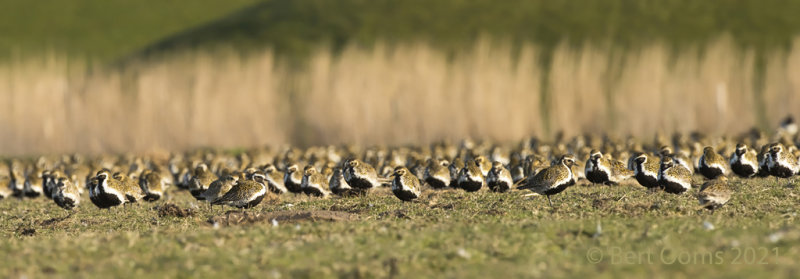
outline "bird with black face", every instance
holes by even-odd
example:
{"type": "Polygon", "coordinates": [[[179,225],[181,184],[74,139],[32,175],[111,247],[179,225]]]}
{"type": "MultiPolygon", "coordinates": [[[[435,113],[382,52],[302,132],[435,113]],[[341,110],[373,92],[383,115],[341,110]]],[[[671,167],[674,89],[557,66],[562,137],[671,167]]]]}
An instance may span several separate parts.
{"type": "Polygon", "coordinates": [[[737,175],[743,178],[748,178],[753,176],[757,173],[759,169],[759,165],[757,159],[757,154],[752,150],[748,149],[747,145],[743,143],[737,143],[735,151],[731,155],[729,161],[732,172],[737,175]]]}
{"type": "Polygon", "coordinates": [[[768,177],[770,174],[769,168],[769,164],[771,160],[770,149],[771,144],[762,145],[760,152],[757,155],[758,166],[758,170],[756,174],[757,177],[768,177]]]}
{"type": "Polygon", "coordinates": [[[301,182],[301,188],[306,195],[318,197],[325,197],[329,196],[328,188],[329,190],[328,181],[325,176],[321,173],[312,165],[307,165],[304,171],[304,175],[301,182]]]}
{"type": "Polygon", "coordinates": [[[798,166],[798,160],[796,156],[790,152],[786,152],[784,145],[779,143],[774,143],[770,145],[768,168],[771,176],[782,178],[788,178],[794,176],[800,170],[800,166],[798,166]]]}
{"type": "Polygon", "coordinates": [[[681,194],[692,188],[691,183],[691,174],[686,168],[681,165],[676,163],[671,157],[666,157],[662,160],[659,175],[659,182],[663,190],[666,192],[674,194],[681,194]]]}
{"type": "Polygon", "coordinates": [[[68,177],[63,175],[59,175],[54,178],[55,180],[55,186],[53,199],[58,206],[68,210],[70,210],[76,207],[80,204],[80,194],[79,187],[71,182],[68,177]]]}
{"type": "Polygon", "coordinates": [[[218,179],[217,175],[210,171],[205,163],[199,163],[195,168],[194,173],[189,182],[189,189],[191,194],[198,200],[204,200],[204,196],[202,195],[208,188],[210,184],[218,179]]]}
{"type": "Polygon", "coordinates": [[[560,156],[557,164],[544,169],[540,171],[534,176],[522,180],[517,188],[521,190],[524,189],[528,189],[538,194],[547,196],[550,206],[552,206],[551,196],[563,192],[567,187],[575,184],[575,177],[571,169],[575,162],[575,157],[570,154],[560,156]]]}
{"type": "Polygon", "coordinates": [[[90,181],[90,199],[96,206],[102,209],[109,209],[112,207],[122,205],[128,201],[125,195],[125,190],[121,182],[113,177],[108,169],[104,169],[99,171],[94,179],[90,181]]]}
{"type": "Polygon", "coordinates": [[[144,170],[141,174],[139,178],[139,185],[142,190],[145,194],[144,200],[150,202],[159,200],[163,197],[164,193],[168,186],[165,179],[160,172],[151,170],[144,170]]]}
{"type": "Polygon", "coordinates": [[[282,172],[278,171],[276,167],[272,164],[266,164],[262,169],[265,174],[267,185],[269,190],[276,194],[283,194],[289,192],[285,185],[284,179],[284,175],[282,172]]]}
{"type": "Polygon", "coordinates": [[[24,184],[23,192],[26,197],[33,198],[41,196],[44,192],[44,188],[43,183],[44,183],[42,173],[43,175],[43,170],[36,166],[26,177],[24,184]]]}
{"type": "Polygon", "coordinates": [[[703,154],[700,158],[698,163],[699,167],[699,172],[708,179],[714,179],[720,176],[727,175],[728,170],[727,167],[728,165],[724,157],[720,155],[710,146],[706,146],[703,150],[703,154]]]}
{"type": "Polygon", "coordinates": [[[430,159],[427,167],[424,173],[424,181],[434,189],[440,189],[448,187],[451,179],[450,175],[449,166],[449,162],[445,160],[430,159]]]}
{"type": "Polygon", "coordinates": [[[449,186],[453,188],[458,188],[458,180],[460,171],[465,167],[465,164],[463,160],[459,157],[458,157],[454,159],[453,160],[451,164],[449,164],[448,169],[450,173],[451,180],[450,181],[449,186]]]}
{"type": "Polygon", "coordinates": [[[302,193],[303,191],[301,187],[303,175],[303,173],[299,168],[298,164],[292,164],[287,167],[284,176],[284,185],[289,192],[296,193],[302,193]]]}
{"type": "Polygon", "coordinates": [[[366,190],[379,187],[381,184],[378,178],[376,170],[368,163],[355,159],[350,159],[345,162],[343,170],[343,175],[345,180],[350,186],[354,188],[366,190]]]}
{"type": "Polygon", "coordinates": [[[336,166],[333,171],[328,183],[330,190],[333,194],[341,196],[353,196],[365,193],[366,190],[353,188],[347,183],[344,179],[342,168],[336,166]]]}
{"type": "Polygon", "coordinates": [[[504,165],[500,162],[494,161],[492,167],[486,178],[486,183],[490,190],[494,192],[505,192],[511,189],[513,182],[510,171],[506,169],[504,165]]]}
{"type": "Polygon", "coordinates": [[[420,196],[420,183],[417,177],[410,173],[408,169],[404,167],[397,167],[393,175],[392,184],[391,189],[394,195],[399,199],[405,202],[414,200],[420,196]]]}
{"type": "Polygon", "coordinates": [[[659,178],[660,164],[656,157],[650,156],[645,153],[639,152],[633,155],[634,172],[634,176],[639,184],[649,189],[657,189],[660,187],[659,178]]]}
{"type": "Polygon", "coordinates": [[[470,160],[461,170],[458,175],[458,180],[457,182],[458,188],[462,189],[468,192],[474,192],[480,190],[484,186],[485,182],[480,166],[476,160],[470,160]]]}
{"type": "Polygon", "coordinates": [[[675,153],[671,147],[667,145],[661,147],[659,154],[660,154],[660,158],[668,157],[672,157],[676,164],[677,163],[683,166],[691,172],[694,173],[694,166],[688,156],[682,153],[675,153]]]}
{"type": "Polygon", "coordinates": [[[624,163],[607,158],[598,150],[591,150],[589,158],[585,164],[585,175],[586,179],[595,184],[600,184],[615,185],[619,183],[623,180],[633,176],[634,173],[626,168],[624,163]]]}

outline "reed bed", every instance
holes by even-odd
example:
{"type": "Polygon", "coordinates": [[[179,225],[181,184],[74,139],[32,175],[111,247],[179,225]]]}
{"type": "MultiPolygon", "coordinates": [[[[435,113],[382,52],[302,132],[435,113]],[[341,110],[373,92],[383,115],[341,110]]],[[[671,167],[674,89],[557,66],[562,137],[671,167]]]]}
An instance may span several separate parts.
{"type": "Polygon", "coordinates": [[[184,149],[201,146],[231,148],[272,144],[403,144],[469,137],[508,141],[531,135],[547,138],[559,130],[569,136],[584,133],[605,133],[649,137],[658,132],[701,130],[710,134],[739,133],[758,125],[774,124],[787,114],[798,114],[800,77],[800,38],[787,50],[764,54],[737,47],[730,39],[721,38],[702,47],[677,51],[658,43],[627,51],[593,45],[577,47],[562,44],[547,54],[532,44],[518,48],[482,39],[461,53],[444,53],[424,43],[397,45],[378,44],[369,48],[350,46],[337,53],[321,48],[309,57],[302,67],[289,66],[269,50],[245,56],[232,52],[190,52],[119,68],[99,67],[54,54],[32,59],[17,59],[0,66],[0,93],[4,101],[0,108],[0,154],[15,155],[67,152],[117,152],[184,149]]]}

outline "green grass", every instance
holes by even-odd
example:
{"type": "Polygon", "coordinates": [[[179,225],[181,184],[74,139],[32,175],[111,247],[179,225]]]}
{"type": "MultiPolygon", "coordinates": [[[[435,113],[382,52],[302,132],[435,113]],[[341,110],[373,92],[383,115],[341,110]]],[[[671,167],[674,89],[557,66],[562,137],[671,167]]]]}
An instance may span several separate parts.
{"type": "Polygon", "coordinates": [[[49,50],[105,61],[171,50],[200,47],[229,46],[243,50],[270,47],[283,54],[303,57],[323,44],[337,48],[350,44],[369,45],[377,41],[393,43],[424,41],[446,50],[458,51],[473,44],[479,37],[486,36],[514,43],[525,42],[550,47],[565,41],[577,46],[588,43],[633,48],[655,41],[662,41],[677,48],[702,44],[723,35],[730,35],[740,46],[762,50],[786,49],[800,32],[800,2],[787,0],[742,0],[720,1],[668,0],[601,0],[597,1],[551,0],[522,0],[500,1],[478,0],[400,0],[265,0],[138,1],[132,0],[94,1],[85,0],[67,1],[32,1],[10,0],[0,4],[0,57],[15,53],[34,54],[49,50]]]}
{"type": "Polygon", "coordinates": [[[56,0],[28,1],[24,0],[5,0],[0,2],[0,57],[36,55],[43,52],[52,51],[76,57],[84,57],[105,62],[123,56],[163,38],[226,15],[243,6],[254,2],[257,0],[193,0],[170,0],[166,1],[150,0],[111,0],[107,1],[89,0],[62,1],[56,0]]]}
{"type": "MultiPolygon", "coordinates": [[[[345,212],[358,216],[355,221],[285,221],[274,228],[269,222],[216,228],[208,222],[210,216],[223,214],[219,208],[211,212],[201,203],[196,215],[189,217],[160,217],[153,207],[159,204],[141,204],[109,211],[97,209],[87,201],[68,218],[61,221],[47,221],[69,215],[47,200],[5,200],[0,203],[0,253],[10,256],[0,263],[4,275],[36,277],[57,274],[70,277],[82,274],[94,277],[135,277],[154,273],[161,277],[280,277],[284,278],[353,277],[445,277],[594,276],[611,277],[638,275],[670,278],[712,274],[716,277],[788,277],[800,271],[795,262],[800,254],[800,227],[796,221],[799,199],[796,186],[770,178],[731,182],[736,194],[730,203],[713,215],[698,209],[692,192],[681,196],[649,192],[638,186],[602,187],[576,186],[555,197],[556,209],[550,209],[542,197],[525,198],[518,192],[499,194],[485,192],[427,191],[418,202],[403,204],[384,190],[367,197],[323,200],[289,196],[268,202],[250,211],[258,213],[286,210],[329,210],[345,212]],[[590,262],[586,254],[603,256],[598,263],[590,262]],[[21,231],[35,229],[34,235],[24,236],[21,231]],[[714,230],[704,228],[704,221],[714,224],[714,230]],[[664,264],[681,259],[688,264],[664,264]]],[[[186,192],[172,192],[172,202],[184,209],[197,205],[186,192]]]]}

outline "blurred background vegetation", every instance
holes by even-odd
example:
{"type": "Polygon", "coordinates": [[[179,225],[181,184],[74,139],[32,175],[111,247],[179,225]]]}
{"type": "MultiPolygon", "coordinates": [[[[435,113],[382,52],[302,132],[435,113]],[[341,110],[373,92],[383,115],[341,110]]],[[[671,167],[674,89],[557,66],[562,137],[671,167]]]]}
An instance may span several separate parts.
{"type": "Polygon", "coordinates": [[[697,129],[712,133],[737,133],[755,126],[768,130],[784,115],[797,113],[800,63],[800,1],[778,0],[697,1],[693,0],[518,0],[500,1],[478,0],[266,0],[189,0],[36,1],[10,0],[0,1],[0,88],[8,97],[10,108],[0,112],[0,128],[11,132],[0,137],[1,151],[22,153],[60,151],[144,149],[155,147],[181,148],[200,145],[248,145],[270,143],[320,144],[345,142],[376,143],[406,143],[467,136],[509,140],[525,135],[550,136],[557,131],[629,134],[648,137],[660,129],[684,132],[697,129]]]}
{"type": "Polygon", "coordinates": [[[529,0],[492,1],[488,0],[406,0],[402,1],[380,0],[172,0],[168,1],[136,0],[95,1],[91,0],[60,1],[56,0],[27,1],[23,0],[4,0],[0,4],[0,50],[4,56],[55,51],[106,62],[131,55],[169,50],[223,46],[246,50],[268,47],[281,54],[306,56],[322,43],[338,49],[352,43],[368,46],[378,42],[398,43],[421,40],[446,50],[461,50],[482,36],[518,44],[525,42],[536,44],[547,50],[563,42],[576,46],[596,44],[632,49],[653,42],[665,42],[676,48],[703,45],[722,35],[730,35],[737,46],[769,51],[787,50],[800,30],[800,1],[782,0],[741,0],[719,1],[671,0],[601,0],[597,1],[529,0]]]}

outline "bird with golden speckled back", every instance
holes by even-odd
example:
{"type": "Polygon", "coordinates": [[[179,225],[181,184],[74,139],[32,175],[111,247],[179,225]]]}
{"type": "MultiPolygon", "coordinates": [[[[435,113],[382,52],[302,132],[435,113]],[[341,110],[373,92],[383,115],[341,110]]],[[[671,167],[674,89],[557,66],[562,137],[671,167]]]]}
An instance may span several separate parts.
{"type": "Polygon", "coordinates": [[[552,206],[551,196],[563,192],[567,187],[575,184],[575,178],[571,169],[572,165],[574,165],[575,157],[570,154],[560,156],[558,161],[559,163],[544,169],[539,172],[534,176],[521,180],[517,189],[523,190],[527,189],[532,191],[537,194],[547,196],[550,206],[552,206]]]}

